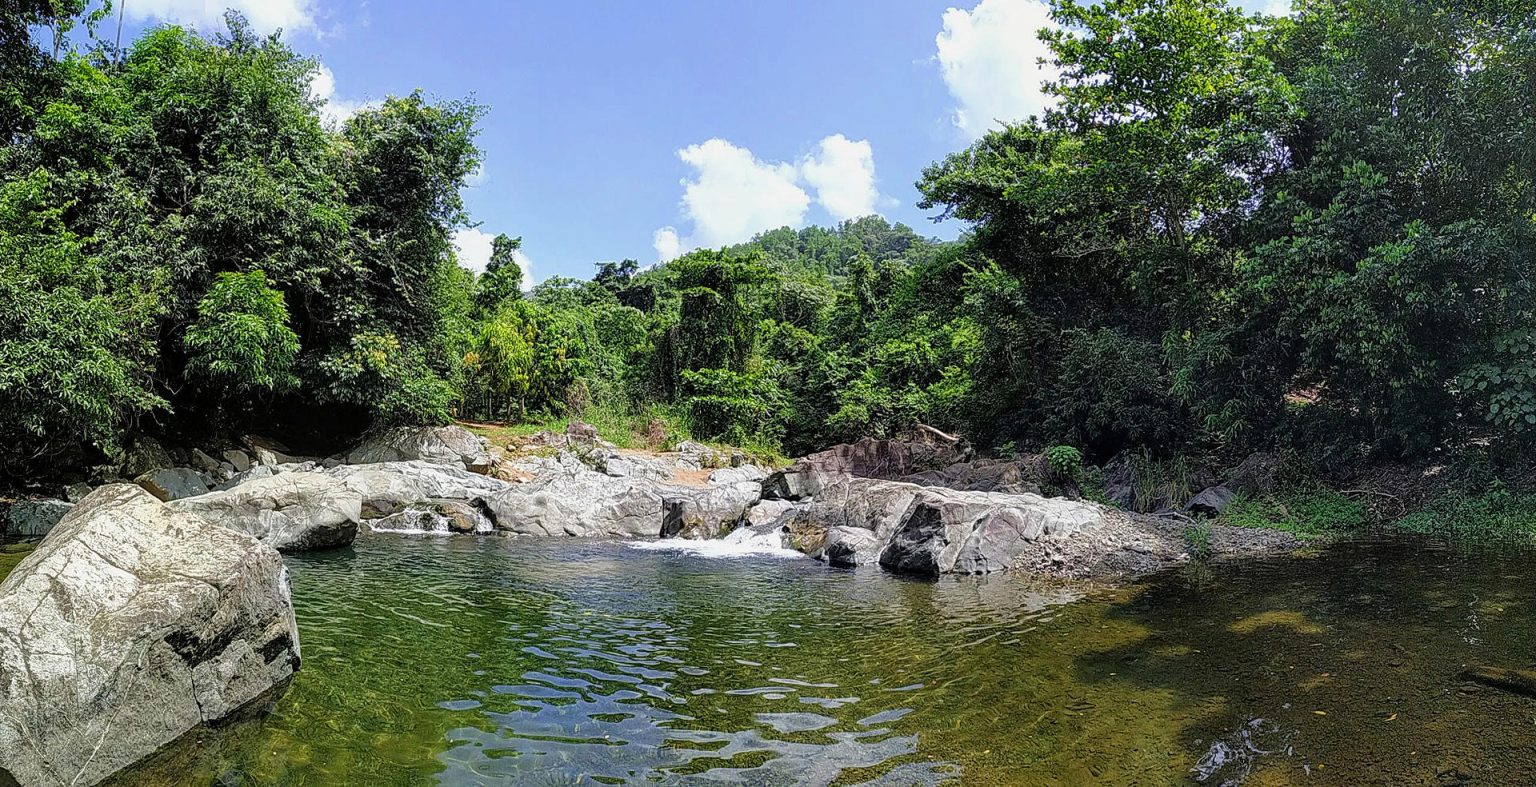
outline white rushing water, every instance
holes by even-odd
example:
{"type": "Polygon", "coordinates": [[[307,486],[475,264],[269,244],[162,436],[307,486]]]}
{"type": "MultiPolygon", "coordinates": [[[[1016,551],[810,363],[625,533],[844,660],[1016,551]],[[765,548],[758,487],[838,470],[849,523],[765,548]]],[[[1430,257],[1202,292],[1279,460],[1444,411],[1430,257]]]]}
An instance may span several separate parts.
{"type": "Polygon", "coordinates": [[[657,551],[670,551],[710,558],[757,557],[792,558],[805,558],[804,553],[782,546],[782,537],[778,532],[758,533],[744,526],[719,539],[700,540],[673,538],[650,541],[629,541],[624,544],[635,549],[657,551]]]}

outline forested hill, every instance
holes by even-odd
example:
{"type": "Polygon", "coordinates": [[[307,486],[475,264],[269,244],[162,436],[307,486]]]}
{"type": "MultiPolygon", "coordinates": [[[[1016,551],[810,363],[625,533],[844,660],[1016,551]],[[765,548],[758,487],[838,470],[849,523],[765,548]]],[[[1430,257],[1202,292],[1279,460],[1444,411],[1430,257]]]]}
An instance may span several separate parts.
{"type": "Polygon", "coordinates": [[[54,22],[50,2],[7,0],[0,69],[0,378],[0,453],[10,474],[112,452],[131,433],[323,424],[354,432],[370,425],[453,418],[613,417],[791,453],[926,422],[1000,450],[1067,445],[1099,460],[1128,449],[1166,455],[1284,449],[1322,468],[1470,453],[1498,462],[1521,461],[1536,424],[1536,0],[1299,0],[1291,18],[1249,16],[1216,0],[1057,0],[1049,42],[1061,73],[1047,114],[996,131],[920,173],[923,207],[966,224],[962,240],[944,244],[873,217],[831,228],[777,229],[735,248],[696,250],[660,266],[604,262],[591,281],[549,280],[523,295],[511,237],[498,238],[490,270],[477,278],[455,264],[447,236],[465,217],[457,193],[476,163],[474,105],[405,96],[325,129],[306,88],[314,63],[233,20],[229,33],[210,39],[172,27],[155,30],[126,49],[52,52],[20,32],[54,22]]]}

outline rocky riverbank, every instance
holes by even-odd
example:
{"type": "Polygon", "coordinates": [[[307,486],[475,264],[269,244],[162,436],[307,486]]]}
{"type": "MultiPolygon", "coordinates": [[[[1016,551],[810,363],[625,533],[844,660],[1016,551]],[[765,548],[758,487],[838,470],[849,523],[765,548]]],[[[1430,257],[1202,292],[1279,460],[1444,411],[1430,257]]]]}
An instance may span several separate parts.
{"type": "MultiPolygon", "coordinates": [[[[922,575],[982,573],[1011,569],[1072,577],[1131,576],[1187,559],[1195,549],[1207,555],[1243,555],[1289,549],[1298,543],[1285,533],[1207,526],[1191,545],[1189,517],[1173,511],[1163,516],[1138,515],[1079,499],[1042,494],[1039,473],[1031,462],[975,459],[959,440],[922,428],[900,440],[869,439],[832,448],[776,470],[754,464],[743,454],[685,442],[670,452],[620,451],[580,423],[563,433],[543,433],[496,445],[460,427],[397,429],[329,458],[293,456],[274,441],[247,437],[245,447],[189,451],[195,466],[148,467],[169,462],[169,453],[153,445],[129,456],[134,482],[174,508],[259,539],[282,552],[348,545],[359,531],[635,538],[720,538],[742,526],[836,566],[880,565],[887,570],[922,575]]],[[[12,536],[40,536],[73,505],[63,499],[23,501],[11,506],[7,519],[12,536]]]]}
{"type": "MultiPolygon", "coordinates": [[[[68,490],[66,498],[21,500],[5,512],[8,536],[46,538],[0,585],[0,783],[92,785],[197,727],[226,717],[282,688],[299,665],[299,640],[280,553],[348,546],[360,532],[644,539],[743,539],[794,549],[829,564],[928,576],[1012,570],[1061,577],[1129,577],[1191,558],[1187,520],[1135,515],[1085,500],[1043,495],[1028,463],[974,459],[959,441],[928,429],[898,440],[867,439],[808,456],[782,468],[759,467],[742,454],[686,442],[670,452],[620,451],[578,423],[562,434],[545,433],[495,446],[459,427],[394,430],[335,457],[296,457],[272,441],[248,437],[244,447],[184,451],[195,464],[178,465],[158,446],[143,447],[118,471],[133,480],[68,490]]],[[[1276,532],[1207,527],[1201,548],[1208,555],[1242,555],[1290,549],[1298,542],[1276,532]]]]}

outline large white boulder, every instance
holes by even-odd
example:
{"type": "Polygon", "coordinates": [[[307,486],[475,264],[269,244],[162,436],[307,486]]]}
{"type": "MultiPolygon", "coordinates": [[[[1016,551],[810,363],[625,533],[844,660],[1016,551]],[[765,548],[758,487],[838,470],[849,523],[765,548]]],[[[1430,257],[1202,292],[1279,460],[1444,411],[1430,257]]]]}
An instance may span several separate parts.
{"type": "Polygon", "coordinates": [[[99,488],[78,504],[0,586],[0,782],[27,785],[91,785],[142,759],[201,724],[217,721],[286,682],[299,665],[299,643],[284,566],[277,552],[257,540],[171,508],[135,485],[117,484],[99,488]]]}
{"type": "Polygon", "coordinates": [[[369,438],[345,456],[345,464],[367,464],[418,460],[436,464],[453,466],[479,473],[488,472],[494,463],[485,440],[458,426],[437,427],[402,427],[389,430],[369,438]]]}
{"type": "Polygon", "coordinates": [[[512,487],[511,483],[458,468],[421,461],[405,461],[360,465],[342,465],[324,470],[325,474],[340,481],[348,488],[361,496],[363,518],[370,519],[384,517],[401,511],[411,504],[431,499],[473,500],[485,497],[512,487]]]}
{"type": "Polygon", "coordinates": [[[297,551],[344,546],[355,540],[362,511],[362,496],[338,480],[316,472],[291,472],[248,481],[230,489],[173,501],[169,504],[178,510],[195,514],[217,525],[253,536],[281,551],[297,551]]]}

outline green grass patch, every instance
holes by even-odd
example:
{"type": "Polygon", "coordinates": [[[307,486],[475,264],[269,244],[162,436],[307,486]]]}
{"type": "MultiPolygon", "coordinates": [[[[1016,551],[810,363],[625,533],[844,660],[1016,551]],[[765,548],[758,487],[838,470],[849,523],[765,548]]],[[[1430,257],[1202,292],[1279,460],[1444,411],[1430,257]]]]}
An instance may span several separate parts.
{"type": "Polygon", "coordinates": [[[1512,493],[1501,486],[1481,493],[1455,492],[1441,496],[1424,509],[1401,517],[1393,523],[1393,527],[1405,532],[1444,537],[1460,541],[1516,541],[1529,542],[1536,538],[1536,496],[1512,493]]]}
{"type": "Polygon", "coordinates": [[[1279,530],[1305,539],[1316,538],[1361,527],[1367,522],[1367,512],[1362,504],[1336,491],[1320,488],[1294,489],[1256,497],[1238,495],[1220,518],[1220,523],[1229,526],[1279,530]]]}

